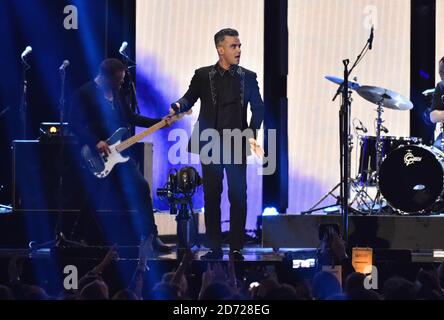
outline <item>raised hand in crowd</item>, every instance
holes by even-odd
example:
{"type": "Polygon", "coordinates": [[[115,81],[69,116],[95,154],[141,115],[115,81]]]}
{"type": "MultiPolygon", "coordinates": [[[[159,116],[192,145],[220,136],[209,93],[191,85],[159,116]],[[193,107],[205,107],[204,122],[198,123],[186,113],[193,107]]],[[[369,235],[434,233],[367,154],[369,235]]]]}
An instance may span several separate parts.
{"type": "Polygon", "coordinates": [[[93,273],[99,275],[104,271],[109,264],[114,261],[118,261],[119,258],[117,250],[117,245],[113,245],[109,250],[101,262],[90,271],[93,273]]]}

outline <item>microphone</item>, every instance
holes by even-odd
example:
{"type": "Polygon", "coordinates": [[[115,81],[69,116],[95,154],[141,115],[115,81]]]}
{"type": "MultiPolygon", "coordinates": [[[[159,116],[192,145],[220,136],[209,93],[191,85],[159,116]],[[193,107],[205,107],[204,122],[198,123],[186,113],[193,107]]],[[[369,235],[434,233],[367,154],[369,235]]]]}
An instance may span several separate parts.
{"type": "Polygon", "coordinates": [[[381,131],[385,132],[383,133],[388,133],[389,131],[385,126],[381,125],[381,131]]]}
{"type": "Polygon", "coordinates": [[[61,66],[59,67],[59,71],[64,71],[70,64],[69,60],[64,60],[61,66]]]}
{"type": "Polygon", "coordinates": [[[365,133],[369,132],[368,131],[367,129],[359,119],[355,119],[359,122],[359,126],[356,126],[355,129],[358,130],[363,131],[365,133]]]}
{"type": "Polygon", "coordinates": [[[27,46],[23,52],[22,51],[21,58],[23,62],[25,58],[32,52],[32,48],[31,46],[27,46]]]}
{"type": "Polygon", "coordinates": [[[119,50],[119,53],[124,56],[128,56],[127,55],[125,52],[126,49],[128,45],[128,42],[124,41],[124,43],[123,41],[119,50]]]}
{"type": "Polygon", "coordinates": [[[371,30],[370,36],[368,41],[369,45],[369,50],[372,50],[372,46],[374,35],[374,25],[372,25],[371,30]]]}

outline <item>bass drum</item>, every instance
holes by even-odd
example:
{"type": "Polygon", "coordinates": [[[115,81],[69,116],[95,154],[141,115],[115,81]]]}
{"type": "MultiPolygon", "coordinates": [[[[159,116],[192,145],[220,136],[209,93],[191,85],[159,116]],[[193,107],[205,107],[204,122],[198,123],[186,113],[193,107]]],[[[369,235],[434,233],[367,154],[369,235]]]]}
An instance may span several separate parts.
{"type": "MultiPolygon", "coordinates": [[[[376,136],[359,136],[360,144],[359,171],[358,175],[360,185],[376,185],[376,136]]],[[[421,144],[422,142],[421,138],[413,137],[381,136],[382,148],[382,158],[400,146],[404,145],[421,144]]]]}
{"type": "Polygon", "coordinates": [[[434,211],[440,200],[443,192],[444,184],[444,153],[437,148],[421,145],[400,146],[388,154],[381,164],[379,174],[379,190],[382,195],[392,207],[406,214],[425,214],[434,211]]]}

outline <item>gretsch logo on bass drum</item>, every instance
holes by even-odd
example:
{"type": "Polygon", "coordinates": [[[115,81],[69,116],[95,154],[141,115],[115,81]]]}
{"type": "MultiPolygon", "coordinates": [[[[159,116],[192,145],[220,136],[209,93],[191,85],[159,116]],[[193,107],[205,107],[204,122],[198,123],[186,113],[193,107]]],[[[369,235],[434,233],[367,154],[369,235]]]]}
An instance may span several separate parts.
{"type": "Polygon", "coordinates": [[[412,164],[414,164],[414,162],[418,162],[422,161],[422,157],[415,157],[412,152],[411,150],[407,150],[407,152],[404,157],[404,162],[406,166],[408,166],[412,164]]]}

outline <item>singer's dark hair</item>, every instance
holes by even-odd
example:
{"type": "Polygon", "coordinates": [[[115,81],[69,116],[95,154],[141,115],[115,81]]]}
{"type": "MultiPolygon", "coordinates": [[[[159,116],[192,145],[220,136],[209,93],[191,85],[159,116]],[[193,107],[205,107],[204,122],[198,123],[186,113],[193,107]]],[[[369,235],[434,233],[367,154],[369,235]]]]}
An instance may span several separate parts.
{"type": "Polygon", "coordinates": [[[125,66],[124,65],[120,60],[114,58],[110,58],[102,61],[99,68],[99,75],[103,76],[107,78],[112,78],[117,72],[121,72],[125,70],[125,66]]]}
{"type": "Polygon", "coordinates": [[[444,63],[444,55],[439,61],[439,63],[444,63]]]}
{"type": "Polygon", "coordinates": [[[229,28],[225,28],[217,32],[214,36],[214,41],[216,48],[225,38],[225,36],[239,36],[239,34],[237,30],[229,28]]]}

